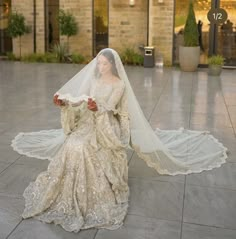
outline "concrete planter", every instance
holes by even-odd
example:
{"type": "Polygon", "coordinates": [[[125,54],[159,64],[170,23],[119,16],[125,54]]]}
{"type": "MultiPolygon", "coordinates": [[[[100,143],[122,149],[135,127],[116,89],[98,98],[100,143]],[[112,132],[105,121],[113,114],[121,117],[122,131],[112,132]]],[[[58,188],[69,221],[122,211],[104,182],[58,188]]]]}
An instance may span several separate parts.
{"type": "Polygon", "coordinates": [[[222,70],[222,66],[220,65],[209,65],[208,68],[208,74],[212,76],[219,76],[220,75],[222,70]]]}
{"type": "Polygon", "coordinates": [[[180,67],[182,71],[192,72],[196,71],[199,63],[200,57],[200,48],[199,46],[195,47],[189,47],[179,46],[179,61],[180,67]]]}

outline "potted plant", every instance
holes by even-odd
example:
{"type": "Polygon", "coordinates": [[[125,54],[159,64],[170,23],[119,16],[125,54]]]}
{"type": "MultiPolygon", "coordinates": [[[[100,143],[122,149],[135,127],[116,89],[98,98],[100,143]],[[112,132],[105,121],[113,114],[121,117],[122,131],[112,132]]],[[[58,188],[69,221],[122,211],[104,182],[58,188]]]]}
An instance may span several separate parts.
{"type": "Polygon", "coordinates": [[[214,76],[218,76],[220,75],[222,70],[222,65],[223,67],[225,58],[221,55],[217,54],[219,55],[212,55],[212,56],[208,58],[208,74],[214,76]]]}
{"type": "Polygon", "coordinates": [[[187,17],[183,33],[184,39],[184,45],[179,47],[179,61],[181,70],[186,71],[196,71],[199,63],[200,56],[199,35],[196,20],[193,3],[192,0],[190,0],[189,4],[189,8],[187,17]]]}

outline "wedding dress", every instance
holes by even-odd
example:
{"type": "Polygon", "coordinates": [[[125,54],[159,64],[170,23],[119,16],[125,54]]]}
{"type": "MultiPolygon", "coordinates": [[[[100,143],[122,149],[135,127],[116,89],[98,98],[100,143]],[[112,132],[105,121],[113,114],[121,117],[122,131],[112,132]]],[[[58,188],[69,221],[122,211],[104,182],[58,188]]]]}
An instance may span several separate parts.
{"type": "Polygon", "coordinates": [[[63,145],[57,154],[50,163],[47,171],[40,174],[37,178],[35,182],[31,183],[25,191],[24,195],[26,202],[23,218],[34,217],[40,220],[50,223],[60,224],[65,230],[77,232],[81,229],[96,227],[100,227],[114,229],[121,225],[127,212],[129,189],[127,184],[128,176],[127,159],[125,149],[129,141],[129,128],[128,124],[121,124],[126,121],[123,115],[123,120],[119,121],[112,111],[106,109],[115,109],[124,91],[124,82],[122,81],[111,84],[107,84],[98,80],[94,84],[91,89],[90,95],[94,96],[99,106],[99,111],[95,113],[87,109],[86,102],[76,108],[70,105],[62,107],[62,124],[65,134],[68,135],[63,145]]]}
{"type": "Polygon", "coordinates": [[[26,205],[23,215],[24,218],[35,217],[45,222],[60,224],[65,230],[77,232],[81,229],[93,227],[115,229],[121,225],[127,212],[129,190],[127,182],[128,174],[126,151],[128,147],[133,148],[146,163],[160,174],[166,174],[170,175],[196,173],[218,167],[225,162],[227,149],[211,135],[204,131],[193,131],[185,129],[173,130],[153,130],[143,114],[131,87],[119,56],[113,49],[104,49],[98,55],[106,51],[111,51],[114,57],[114,62],[120,81],[112,84],[104,83],[96,77],[96,71],[97,57],[86,66],[60,89],[56,94],[63,100],[68,100],[69,104],[62,107],[61,113],[62,129],[48,130],[29,133],[19,133],[12,142],[13,148],[18,152],[27,156],[50,160],[48,169],[37,177],[36,181],[30,184],[24,193],[26,205]],[[94,113],[87,109],[86,97],[94,97],[98,105],[98,111],[94,113]],[[77,102],[84,102],[79,105],[73,106],[77,102]]]}

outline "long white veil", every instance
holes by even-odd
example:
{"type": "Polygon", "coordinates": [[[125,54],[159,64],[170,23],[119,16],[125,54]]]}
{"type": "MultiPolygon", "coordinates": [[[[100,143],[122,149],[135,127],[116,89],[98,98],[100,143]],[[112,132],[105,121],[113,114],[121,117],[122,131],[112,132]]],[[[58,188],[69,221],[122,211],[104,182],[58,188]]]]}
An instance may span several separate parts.
{"type": "MultiPolygon", "coordinates": [[[[111,51],[114,57],[117,72],[121,80],[125,81],[125,88],[128,101],[128,111],[130,119],[131,137],[131,146],[144,161],[151,167],[161,174],[167,174],[171,175],[182,174],[186,174],[194,172],[199,172],[217,167],[224,163],[227,157],[226,153],[227,149],[211,135],[206,132],[186,130],[187,129],[171,130],[163,130],[157,129],[154,131],[146,119],[134,94],[123,65],[117,52],[108,48],[101,51],[111,51]]],[[[37,132],[27,133],[19,133],[12,142],[13,148],[18,152],[25,155],[42,159],[52,159],[60,148],[64,141],[65,137],[62,129],[55,130],[45,130],[37,132]]],[[[91,80],[96,76],[96,70],[97,58],[95,58],[87,65],[60,89],[56,93],[60,99],[64,99],[73,102],[78,102],[85,99],[87,96],[91,80]]]]}

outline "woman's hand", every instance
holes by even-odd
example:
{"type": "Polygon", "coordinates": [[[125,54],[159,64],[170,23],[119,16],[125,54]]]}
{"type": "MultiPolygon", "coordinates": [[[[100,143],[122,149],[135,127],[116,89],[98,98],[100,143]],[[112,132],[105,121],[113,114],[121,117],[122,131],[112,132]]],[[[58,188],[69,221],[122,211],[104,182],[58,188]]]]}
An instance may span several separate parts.
{"type": "Polygon", "coordinates": [[[88,101],[87,108],[92,111],[97,111],[98,110],[96,102],[91,98],[88,98],[88,101]]]}
{"type": "Polygon", "coordinates": [[[54,95],[53,100],[54,104],[58,106],[65,106],[65,102],[62,100],[57,98],[60,97],[58,95],[54,95]]]}

